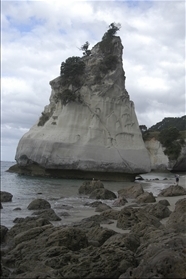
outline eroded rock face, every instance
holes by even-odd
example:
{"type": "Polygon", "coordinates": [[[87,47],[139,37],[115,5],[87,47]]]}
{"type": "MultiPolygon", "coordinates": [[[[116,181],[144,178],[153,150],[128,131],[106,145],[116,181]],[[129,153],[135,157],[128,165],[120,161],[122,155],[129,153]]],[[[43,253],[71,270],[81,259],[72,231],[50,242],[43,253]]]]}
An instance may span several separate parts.
{"type": "Polygon", "coordinates": [[[177,159],[175,160],[170,160],[167,155],[164,154],[164,149],[165,149],[159,141],[154,138],[145,141],[145,145],[148,151],[151,163],[151,170],[154,170],[159,171],[157,170],[163,171],[163,170],[167,171],[167,168],[172,170],[173,172],[177,172],[186,171],[186,144],[182,145],[181,152],[177,159]]]}
{"type": "Polygon", "coordinates": [[[61,87],[61,77],[56,78],[50,82],[52,89],[49,105],[45,107],[43,115],[47,116],[46,120],[42,124],[38,126],[39,121],[23,136],[18,145],[15,160],[16,158],[20,173],[25,171],[29,174],[54,175],[56,176],[76,178],[91,178],[93,177],[104,180],[126,180],[124,179],[133,180],[133,174],[145,173],[150,171],[150,161],[149,156],[144,144],[136,116],[133,102],[129,100],[129,96],[125,88],[125,75],[122,63],[122,53],[123,47],[119,37],[114,37],[112,41],[113,46],[113,50],[112,54],[117,56],[117,64],[115,69],[110,70],[105,73],[100,72],[100,64],[103,60],[104,54],[100,47],[100,43],[94,46],[91,52],[91,56],[81,58],[85,65],[85,74],[81,77],[82,85],[78,88],[74,88],[72,84],[67,88],[71,90],[76,90],[76,94],[79,96],[77,100],[64,106],[57,97],[66,87],[61,87]],[[95,78],[99,76],[99,81],[95,78]],[[34,169],[29,167],[34,165],[34,169]]]}

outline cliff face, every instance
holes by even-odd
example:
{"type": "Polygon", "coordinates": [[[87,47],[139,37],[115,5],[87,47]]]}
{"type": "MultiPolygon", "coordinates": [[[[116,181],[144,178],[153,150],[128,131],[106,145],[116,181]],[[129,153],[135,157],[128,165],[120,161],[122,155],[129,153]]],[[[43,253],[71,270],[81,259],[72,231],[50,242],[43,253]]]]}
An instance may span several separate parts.
{"type": "Polygon", "coordinates": [[[55,173],[63,177],[86,178],[93,177],[103,179],[124,180],[128,176],[150,171],[150,161],[149,156],[144,144],[136,116],[133,102],[129,100],[129,96],[125,88],[125,75],[122,63],[122,53],[123,47],[119,37],[114,37],[112,41],[113,48],[112,53],[117,59],[117,66],[105,72],[100,70],[100,66],[104,58],[104,54],[100,47],[100,43],[94,46],[91,52],[91,56],[80,58],[85,64],[85,72],[81,77],[81,86],[77,87],[73,85],[62,85],[62,78],[58,77],[50,82],[52,90],[50,100],[50,104],[46,106],[39,121],[22,137],[18,145],[15,158],[19,167],[23,170],[34,164],[39,166],[49,173],[54,170],[62,170],[55,173]],[[77,98],[73,102],[63,105],[59,97],[61,93],[65,89],[75,90],[77,98]]]}
{"type": "Polygon", "coordinates": [[[154,171],[160,171],[167,170],[169,165],[169,161],[168,157],[164,154],[162,145],[161,144],[159,141],[153,138],[151,140],[145,141],[145,145],[149,153],[149,155],[151,163],[151,170],[154,171]]]}
{"type": "Polygon", "coordinates": [[[145,141],[145,145],[148,151],[151,163],[151,170],[154,171],[162,171],[169,170],[173,172],[179,172],[186,171],[186,144],[182,146],[182,149],[180,154],[177,160],[169,160],[168,156],[164,154],[164,149],[161,143],[157,140],[153,138],[151,140],[147,140],[145,141]]]}

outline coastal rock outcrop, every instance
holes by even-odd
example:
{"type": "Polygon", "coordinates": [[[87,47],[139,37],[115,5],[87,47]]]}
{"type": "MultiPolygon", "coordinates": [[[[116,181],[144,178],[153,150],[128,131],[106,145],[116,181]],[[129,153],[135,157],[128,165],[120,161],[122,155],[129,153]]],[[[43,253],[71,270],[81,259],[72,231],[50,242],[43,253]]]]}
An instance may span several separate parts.
{"type": "Polygon", "coordinates": [[[1,226],[1,278],[54,278],[58,279],[63,278],[115,278],[117,279],[128,278],[134,279],[139,278],[185,278],[186,274],[186,242],[185,235],[186,199],[184,198],[176,202],[174,211],[171,213],[167,207],[168,203],[164,200],[154,204],[149,204],[138,208],[126,207],[120,210],[109,209],[100,213],[67,226],[65,225],[55,226],[41,216],[21,218],[13,227],[8,230],[5,226],[1,226]],[[125,229],[130,232],[119,232],[106,227],[102,227],[102,224],[109,224],[113,220],[117,220],[118,227],[125,229]],[[164,225],[160,222],[162,218],[168,217],[167,223],[164,225]]]}
{"type": "Polygon", "coordinates": [[[151,140],[145,140],[145,145],[148,151],[148,152],[150,158],[151,166],[151,170],[156,171],[161,171],[169,169],[170,170],[174,172],[179,172],[186,171],[186,143],[182,146],[180,154],[177,159],[171,160],[170,160],[168,156],[164,154],[164,152],[165,148],[162,145],[157,139],[153,138],[149,139],[151,140]]]}
{"type": "Polygon", "coordinates": [[[123,69],[122,58],[122,54],[123,48],[120,37],[113,36],[108,43],[102,41],[94,46],[91,51],[91,55],[82,57],[80,61],[84,63],[85,67],[84,73],[78,77],[78,85],[70,83],[61,75],[50,82],[52,90],[50,98],[50,104],[46,106],[38,122],[20,139],[17,149],[15,158],[17,162],[16,167],[12,167],[9,171],[33,175],[54,176],[59,177],[88,179],[93,177],[103,180],[126,180],[133,181],[136,174],[150,172],[150,161],[149,156],[144,144],[135,111],[134,104],[130,99],[128,93],[125,88],[125,73],[123,69]],[[70,92],[74,94],[70,102],[66,103],[62,102],[64,98],[63,92],[70,92]]]}

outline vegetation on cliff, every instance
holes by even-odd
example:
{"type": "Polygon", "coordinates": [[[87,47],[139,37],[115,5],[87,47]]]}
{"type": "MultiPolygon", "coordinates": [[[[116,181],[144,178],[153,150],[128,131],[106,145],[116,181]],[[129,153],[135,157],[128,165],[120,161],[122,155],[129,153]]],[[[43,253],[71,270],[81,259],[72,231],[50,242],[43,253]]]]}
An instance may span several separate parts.
{"type": "Polygon", "coordinates": [[[181,117],[167,117],[162,120],[162,121],[157,123],[148,129],[149,132],[157,131],[161,131],[168,128],[172,127],[176,127],[179,131],[185,131],[186,129],[186,115],[185,115],[181,117]]]}
{"type": "Polygon", "coordinates": [[[63,86],[72,84],[73,85],[77,87],[81,85],[81,77],[84,73],[85,69],[85,64],[81,59],[80,57],[74,56],[73,57],[69,57],[66,61],[61,63],[60,74],[62,78],[62,84],[63,86]]]}
{"type": "Polygon", "coordinates": [[[92,51],[88,50],[89,46],[90,45],[88,41],[86,41],[84,45],[81,45],[83,46],[79,49],[83,51],[83,55],[86,56],[88,56],[92,53],[90,52],[92,51]]]}
{"type": "Polygon", "coordinates": [[[169,160],[176,160],[179,156],[182,148],[185,144],[186,134],[186,116],[182,116],[184,117],[171,117],[165,118],[160,122],[159,122],[148,129],[145,125],[140,125],[140,127],[143,137],[144,141],[150,140],[150,139],[154,138],[160,142],[164,148],[164,154],[168,156],[169,160]]]}
{"type": "Polygon", "coordinates": [[[115,70],[118,62],[118,58],[117,55],[114,55],[114,47],[113,38],[119,30],[121,26],[120,25],[120,24],[111,23],[109,26],[109,28],[102,38],[102,40],[100,43],[100,48],[103,54],[103,59],[100,63],[100,65],[99,67],[101,72],[105,74],[109,71],[111,70],[115,70]]]}
{"type": "MultiPolygon", "coordinates": [[[[81,101],[81,99],[78,95],[78,91],[77,89],[81,87],[83,83],[83,77],[85,70],[85,64],[80,57],[76,57],[72,56],[74,57],[69,57],[66,61],[61,63],[60,74],[62,81],[62,87],[66,86],[67,87],[58,94],[57,99],[62,101],[63,106],[71,102],[77,101],[81,101]],[[70,90],[69,87],[70,85],[72,85],[70,90]]],[[[114,49],[113,38],[116,33],[120,28],[120,25],[116,25],[115,23],[111,23],[108,30],[104,35],[100,44],[100,48],[103,54],[103,58],[100,62],[99,66],[99,70],[95,77],[95,82],[99,83],[101,80],[101,73],[106,74],[111,70],[115,70],[117,66],[118,60],[117,55],[113,54],[114,49]]],[[[88,41],[80,48],[83,52],[83,56],[90,56],[92,52],[88,49],[89,47],[89,43],[88,41]]]]}
{"type": "MultiPolygon", "coordinates": [[[[54,98],[56,104],[59,100],[65,107],[69,103],[73,102],[77,102],[82,103],[82,98],[80,95],[79,90],[85,82],[85,70],[86,66],[84,58],[76,56],[71,56],[61,63],[60,70],[60,88],[57,89],[54,98]]],[[[93,67],[97,69],[91,69],[94,76],[95,76],[94,81],[96,84],[100,84],[102,80],[110,70],[111,71],[115,70],[118,64],[118,56],[114,53],[115,47],[115,42],[113,39],[120,28],[120,24],[111,23],[108,29],[104,35],[103,34],[102,40],[99,44],[99,50],[101,54],[102,58],[98,64],[93,67]]],[[[51,116],[53,112],[52,111],[48,112],[43,112],[38,122],[38,126],[42,126],[48,121],[51,116]]],[[[83,51],[83,56],[88,58],[91,54],[91,51],[89,49],[89,43],[88,41],[81,46],[80,50],[83,51]]]]}

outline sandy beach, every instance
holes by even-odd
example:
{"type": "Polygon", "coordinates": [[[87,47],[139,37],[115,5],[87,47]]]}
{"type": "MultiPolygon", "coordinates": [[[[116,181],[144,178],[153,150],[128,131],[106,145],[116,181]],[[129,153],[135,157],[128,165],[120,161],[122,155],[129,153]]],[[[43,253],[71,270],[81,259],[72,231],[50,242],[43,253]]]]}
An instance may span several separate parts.
{"type": "MultiPolygon", "coordinates": [[[[74,222],[78,222],[85,218],[88,218],[94,215],[99,215],[100,213],[99,212],[95,212],[95,208],[89,207],[85,207],[83,210],[78,213],[75,217],[71,216],[68,222],[69,224],[74,222]]],[[[170,211],[174,211],[175,205],[177,201],[181,199],[186,198],[186,195],[180,195],[182,196],[162,197],[156,196],[156,202],[160,202],[158,201],[167,199],[170,204],[168,207],[170,211]]],[[[131,230],[124,230],[116,227],[117,221],[112,219],[110,224],[101,224],[102,227],[111,229],[119,233],[127,233],[131,230]]],[[[124,207],[134,204],[134,208],[136,203],[134,199],[127,199],[128,203],[127,202],[124,206],[118,207],[111,206],[115,210],[120,210],[124,207]]],[[[175,185],[176,187],[176,183],[174,179],[168,179],[164,181],[163,182],[163,183],[167,185],[166,189],[167,188],[171,185],[175,185]]],[[[183,186],[186,190],[186,176],[182,176],[180,177],[179,186],[183,186]]],[[[146,186],[150,184],[152,181],[146,180],[147,181],[143,181],[142,185],[146,192],[147,191],[148,191],[146,186]]],[[[154,180],[153,179],[153,183],[157,184],[162,184],[162,182],[162,180],[154,180]]],[[[161,223],[164,224],[167,222],[168,218],[161,219],[161,223]]],[[[54,224],[56,225],[56,221],[54,224]]]]}

